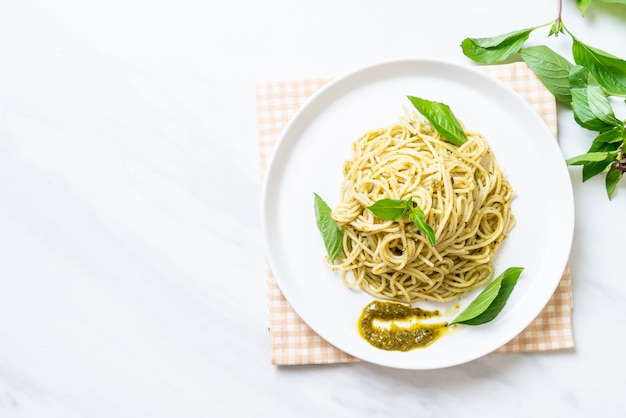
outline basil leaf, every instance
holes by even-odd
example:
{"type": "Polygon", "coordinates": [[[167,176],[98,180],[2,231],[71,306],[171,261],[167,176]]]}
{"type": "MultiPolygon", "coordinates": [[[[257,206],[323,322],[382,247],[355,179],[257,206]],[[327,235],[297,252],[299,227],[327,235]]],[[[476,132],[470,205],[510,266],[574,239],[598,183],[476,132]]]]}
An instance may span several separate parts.
{"type": "MultiPolygon", "coordinates": [[[[622,130],[617,128],[599,134],[594,140],[587,153],[615,151],[620,147],[623,140],[622,130]]],[[[605,170],[609,165],[615,161],[615,157],[611,155],[601,161],[583,163],[582,178],[583,182],[584,182],[605,170]]]]}
{"type": "Polygon", "coordinates": [[[413,205],[412,198],[406,200],[384,199],[376,202],[372,205],[367,207],[374,215],[382,219],[394,221],[403,219],[408,211],[409,215],[409,218],[421,232],[425,234],[433,247],[434,247],[436,239],[434,230],[429,226],[425,220],[425,213],[418,207],[413,205]]]}
{"type": "Polygon", "coordinates": [[[607,143],[605,144],[614,143],[618,143],[626,140],[626,133],[623,129],[619,127],[614,127],[616,128],[603,132],[598,135],[594,141],[594,143],[607,143]]]}
{"type": "Polygon", "coordinates": [[[579,10],[581,14],[581,16],[584,16],[588,7],[591,2],[591,0],[576,0],[576,3],[579,10]]]}
{"type": "Polygon", "coordinates": [[[572,50],[574,61],[578,64],[586,67],[594,76],[602,87],[607,91],[609,95],[626,96],[626,61],[601,50],[592,47],[583,43],[574,37],[573,40],[572,50]]]}
{"type": "Polygon", "coordinates": [[[376,202],[372,205],[367,207],[374,215],[382,219],[396,221],[404,218],[407,212],[412,206],[412,201],[410,198],[407,200],[383,199],[376,202]]]}
{"type": "Polygon", "coordinates": [[[530,33],[538,27],[533,27],[519,30],[496,36],[487,38],[467,38],[462,41],[461,45],[464,55],[477,62],[485,64],[491,64],[505,61],[517,53],[529,37],[530,33]]]}
{"type": "Polygon", "coordinates": [[[571,102],[575,120],[578,124],[584,128],[601,132],[623,125],[615,116],[611,105],[594,76],[590,72],[587,68],[577,65],[571,69],[569,76],[569,80],[571,88],[572,102],[571,102]]]}
{"type": "Polygon", "coordinates": [[[454,319],[450,324],[460,323],[470,325],[480,325],[491,321],[499,314],[504,307],[524,268],[512,267],[507,269],[484,289],[469,306],[454,319]]]}
{"type": "Polygon", "coordinates": [[[609,200],[611,200],[616,189],[617,184],[622,179],[623,173],[617,167],[614,163],[610,168],[606,175],[605,184],[609,200]]]}
{"type": "Polygon", "coordinates": [[[601,161],[597,162],[587,162],[583,164],[582,177],[582,181],[585,182],[591,178],[601,173],[611,164],[615,161],[615,158],[609,157],[601,161]]]}
{"type": "Polygon", "coordinates": [[[422,233],[424,233],[429,240],[430,244],[434,247],[436,243],[436,238],[435,233],[431,226],[426,223],[425,218],[425,214],[420,208],[416,206],[411,209],[409,213],[409,218],[416,226],[422,233]]]}
{"type": "Polygon", "coordinates": [[[559,101],[569,104],[571,100],[569,76],[570,71],[573,66],[569,61],[548,47],[541,45],[520,49],[520,55],[529,67],[555,97],[559,101]]]}
{"type": "Polygon", "coordinates": [[[602,161],[610,157],[614,159],[618,156],[618,151],[610,151],[606,152],[592,152],[583,154],[567,159],[566,162],[569,165],[582,165],[589,162],[597,162],[602,161]]]}
{"type": "Polygon", "coordinates": [[[467,141],[466,135],[458,120],[454,115],[448,105],[438,102],[424,99],[412,96],[407,96],[417,110],[425,117],[446,140],[456,145],[461,145],[467,141]]]}
{"type": "Polygon", "coordinates": [[[332,210],[320,196],[314,193],[314,205],[317,227],[321,234],[330,260],[332,263],[343,249],[343,232],[331,216],[332,210]]]}

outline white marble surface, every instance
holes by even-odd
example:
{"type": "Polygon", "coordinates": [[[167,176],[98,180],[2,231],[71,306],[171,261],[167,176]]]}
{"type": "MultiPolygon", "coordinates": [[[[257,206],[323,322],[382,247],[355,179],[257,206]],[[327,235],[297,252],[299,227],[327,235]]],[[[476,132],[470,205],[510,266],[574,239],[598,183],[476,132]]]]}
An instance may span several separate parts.
{"type": "MultiPolygon", "coordinates": [[[[426,372],[404,371],[363,364],[282,368],[271,365],[267,327],[264,252],[259,223],[260,190],[254,89],[256,81],[337,75],[372,62],[399,58],[430,57],[468,64],[458,45],[465,36],[489,36],[546,22],[556,17],[557,1],[473,1],[361,0],[301,2],[293,1],[136,0],[82,1],[3,1],[0,7],[0,417],[131,417],[398,416],[443,417],[504,416],[623,417],[625,407],[626,369],[624,322],[626,315],[626,272],[624,268],[626,183],[621,185],[612,203],[606,199],[601,178],[581,184],[579,169],[570,169],[576,201],[576,230],[572,252],[575,349],[567,352],[490,355],[463,366],[426,372]]],[[[574,0],[564,0],[565,24],[584,41],[625,57],[626,7],[593,3],[585,20],[579,17],[574,0]]],[[[592,136],[576,126],[567,110],[560,109],[561,148],[568,157],[585,151],[592,136]]],[[[557,51],[568,54],[569,40],[547,40],[557,51]]]]}

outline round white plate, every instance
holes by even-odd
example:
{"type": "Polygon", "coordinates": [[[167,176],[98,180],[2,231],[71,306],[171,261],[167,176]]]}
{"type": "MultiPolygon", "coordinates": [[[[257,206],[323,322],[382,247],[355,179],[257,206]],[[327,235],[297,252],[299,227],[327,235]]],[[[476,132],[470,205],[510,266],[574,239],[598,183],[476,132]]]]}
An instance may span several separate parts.
{"type": "MultiPolygon", "coordinates": [[[[283,294],[300,317],[319,335],[338,348],[362,360],[386,366],[407,369],[430,369],[446,367],[470,361],[496,350],[520,333],[542,310],[558,284],[568,260],[574,229],[574,205],[570,177],[558,145],[541,118],[525,101],[506,85],[472,68],[431,60],[403,60],[382,63],[363,68],[335,80],[318,92],[299,110],[286,127],[273,152],[264,181],[262,196],[262,225],[269,265],[283,294]],[[339,273],[330,271],[323,262],[325,250],[314,216],[314,192],[318,194],[333,208],[338,202],[343,162],[350,156],[351,143],[367,131],[386,126],[397,121],[406,105],[410,109],[409,95],[446,103],[467,128],[482,132],[490,143],[500,165],[516,192],[512,209],[518,223],[501,247],[495,261],[496,276],[509,267],[525,268],[505,308],[493,322],[479,326],[467,327],[443,336],[429,347],[405,352],[384,351],[372,347],[359,334],[356,323],[362,310],[373,297],[358,289],[348,289],[343,285],[339,273]]],[[[462,309],[475,297],[481,288],[461,299],[462,309]]],[[[427,309],[436,308],[449,309],[445,304],[417,304],[427,309]]]]}

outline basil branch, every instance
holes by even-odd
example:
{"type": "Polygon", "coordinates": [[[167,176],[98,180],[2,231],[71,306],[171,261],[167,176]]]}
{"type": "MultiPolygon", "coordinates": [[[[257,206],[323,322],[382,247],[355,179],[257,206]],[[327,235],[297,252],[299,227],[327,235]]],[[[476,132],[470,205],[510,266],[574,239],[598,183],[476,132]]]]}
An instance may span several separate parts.
{"type": "MultiPolygon", "coordinates": [[[[562,0],[558,0],[558,11],[556,19],[548,23],[488,38],[467,38],[462,41],[461,46],[464,54],[476,62],[484,64],[498,64],[518,57],[523,60],[558,101],[572,108],[574,120],[583,128],[598,133],[587,153],[567,160],[568,165],[583,165],[583,181],[602,173],[606,175],[605,186],[609,200],[614,196],[617,184],[626,172],[626,121],[616,118],[609,96],[626,97],[626,60],[586,44],[576,37],[565,25],[562,19],[562,0]],[[572,41],[572,53],[573,63],[545,45],[524,46],[532,31],[551,25],[548,36],[558,37],[559,33],[568,35],[572,41]]],[[[578,8],[583,16],[592,0],[577,0],[578,8]]],[[[609,2],[626,4],[626,0],[605,0],[609,2]]]]}

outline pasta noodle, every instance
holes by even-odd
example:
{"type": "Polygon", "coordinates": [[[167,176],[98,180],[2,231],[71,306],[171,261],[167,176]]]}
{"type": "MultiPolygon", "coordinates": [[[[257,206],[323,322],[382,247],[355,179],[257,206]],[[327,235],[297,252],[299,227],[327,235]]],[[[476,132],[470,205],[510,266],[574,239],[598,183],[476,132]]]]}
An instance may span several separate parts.
{"type": "Polygon", "coordinates": [[[417,113],[405,110],[398,123],[384,129],[368,132],[352,144],[352,157],[344,163],[344,176],[339,204],[332,210],[332,217],[343,230],[343,253],[336,264],[328,263],[330,268],[340,271],[345,285],[352,288],[359,287],[375,297],[402,302],[414,302],[420,300],[449,301],[486,282],[493,274],[492,261],[497,248],[515,223],[510,207],[514,192],[503,175],[486,139],[478,132],[465,131],[469,141],[460,146],[446,142],[428,121],[420,119],[417,113]],[[384,198],[403,200],[410,198],[424,211],[426,221],[436,232],[436,244],[433,248],[427,239],[410,220],[389,221],[377,218],[367,207],[384,198]]]}

